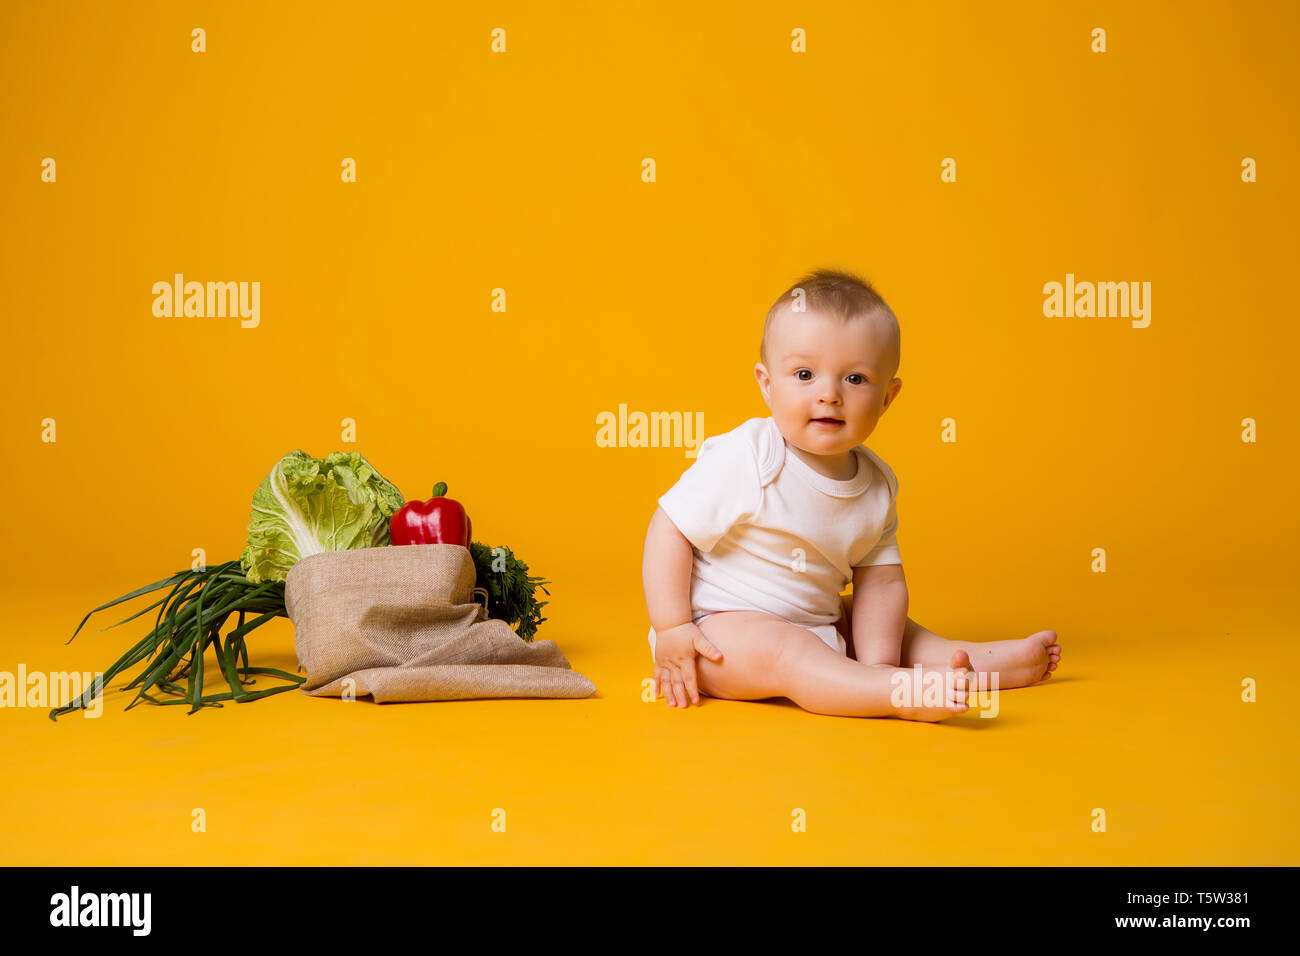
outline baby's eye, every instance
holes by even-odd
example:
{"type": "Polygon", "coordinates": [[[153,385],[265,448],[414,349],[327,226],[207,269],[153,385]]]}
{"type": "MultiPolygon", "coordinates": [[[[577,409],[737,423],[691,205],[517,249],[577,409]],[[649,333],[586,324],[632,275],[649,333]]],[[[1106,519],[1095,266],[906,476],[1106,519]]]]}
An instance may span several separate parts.
{"type": "Polygon", "coordinates": [[[863,384],[867,381],[865,377],[859,373],[852,373],[847,377],[851,379],[856,379],[859,381],[854,381],[853,384],[863,384]]]}
{"type": "Polygon", "coordinates": [[[811,370],[805,369],[800,369],[795,373],[799,380],[803,381],[807,381],[810,379],[802,377],[806,372],[810,376],[812,375],[811,370]]]}

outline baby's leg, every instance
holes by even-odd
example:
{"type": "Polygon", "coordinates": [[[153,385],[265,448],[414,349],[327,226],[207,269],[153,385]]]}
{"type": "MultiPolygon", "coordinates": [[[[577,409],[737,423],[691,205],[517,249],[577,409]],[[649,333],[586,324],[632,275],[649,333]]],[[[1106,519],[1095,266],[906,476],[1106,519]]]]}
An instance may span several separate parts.
{"type": "MultiPolygon", "coordinates": [[[[976,675],[996,672],[999,689],[1028,685],[1052,677],[1051,672],[1057,668],[1061,655],[1059,640],[1054,630],[1041,631],[1022,639],[982,642],[970,642],[945,639],[920,625],[910,618],[906,619],[900,654],[900,665],[906,667],[916,664],[933,667],[943,666],[956,650],[966,651],[976,675]]],[[[841,622],[851,635],[852,595],[842,597],[846,612],[841,622]]]]}
{"type": "MultiPolygon", "coordinates": [[[[867,667],[838,654],[809,630],[763,612],[729,611],[711,614],[698,625],[723,654],[723,660],[717,663],[699,655],[696,659],[697,682],[701,693],[726,699],[753,700],[779,696],[788,698],[804,709],[819,714],[866,717],[896,716],[933,722],[965,711],[968,686],[960,677],[944,681],[944,694],[937,706],[896,707],[891,700],[896,684],[891,678],[896,673],[906,673],[909,683],[916,677],[909,670],[867,667]]],[[[944,674],[961,671],[969,663],[960,651],[945,664],[930,669],[944,674]]]]}

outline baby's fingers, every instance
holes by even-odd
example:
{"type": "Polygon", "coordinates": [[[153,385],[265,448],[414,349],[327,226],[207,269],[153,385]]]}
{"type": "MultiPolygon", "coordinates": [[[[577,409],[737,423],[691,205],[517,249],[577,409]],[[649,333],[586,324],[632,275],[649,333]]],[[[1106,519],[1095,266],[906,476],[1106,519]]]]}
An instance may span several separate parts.
{"type": "Polygon", "coordinates": [[[664,665],[659,672],[660,676],[659,681],[660,685],[660,689],[668,706],[675,706],[672,683],[673,678],[673,674],[671,669],[668,665],[664,665]]]}
{"type": "Polygon", "coordinates": [[[697,637],[694,644],[695,648],[698,653],[715,662],[720,661],[723,656],[721,651],[701,632],[697,637]]]}
{"type": "Polygon", "coordinates": [[[689,706],[689,699],[687,695],[685,684],[681,672],[674,674],[673,678],[674,694],[676,702],[676,706],[684,708],[689,706]]]}
{"type": "Polygon", "coordinates": [[[685,691],[689,696],[689,700],[699,705],[699,695],[697,687],[697,681],[694,667],[693,666],[685,671],[684,675],[685,691]]]}

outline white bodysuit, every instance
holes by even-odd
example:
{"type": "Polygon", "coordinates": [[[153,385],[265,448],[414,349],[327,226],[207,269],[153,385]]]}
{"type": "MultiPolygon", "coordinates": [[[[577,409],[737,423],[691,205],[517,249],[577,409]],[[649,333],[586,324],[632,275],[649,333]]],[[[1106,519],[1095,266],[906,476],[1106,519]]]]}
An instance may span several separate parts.
{"type": "MultiPolygon", "coordinates": [[[[819,474],[789,450],[772,416],[752,418],[728,432],[707,438],[700,446],[696,461],[659,500],[659,506],[694,546],[690,598],[695,623],[712,612],[757,609],[810,629],[842,655],[847,647],[834,625],[842,615],[841,591],[851,582],[854,568],[903,563],[897,542],[896,477],[888,465],[862,444],[853,449],[858,469],[852,478],[840,482],[819,474]]],[[[648,635],[653,654],[654,628],[648,635]]]]}

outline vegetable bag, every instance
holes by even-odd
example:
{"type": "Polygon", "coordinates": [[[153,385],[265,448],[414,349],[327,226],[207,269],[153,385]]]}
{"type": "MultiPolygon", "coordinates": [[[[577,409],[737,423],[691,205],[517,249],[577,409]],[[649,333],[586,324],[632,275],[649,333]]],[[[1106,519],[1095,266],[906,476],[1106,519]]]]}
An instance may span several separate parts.
{"type": "Polygon", "coordinates": [[[470,551],[457,543],[378,547],[318,553],[300,559],[288,572],[285,587],[286,610],[294,626],[298,667],[307,669],[303,692],[315,696],[370,696],[377,702],[519,697],[579,698],[589,696],[597,688],[588,678],[574,671],[553,640],[523,641],[504,620],[488,618],[484,606],[474,600],[476,570],[470,551]]]}

